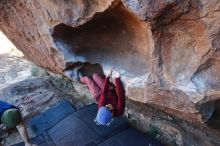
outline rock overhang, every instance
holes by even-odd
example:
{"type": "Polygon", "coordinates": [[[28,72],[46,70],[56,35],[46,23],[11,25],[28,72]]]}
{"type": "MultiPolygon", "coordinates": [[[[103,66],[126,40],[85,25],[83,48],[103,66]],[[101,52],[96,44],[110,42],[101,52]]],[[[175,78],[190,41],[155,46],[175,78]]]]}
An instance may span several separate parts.
{"type": "MultiPolygon", "coordinates": [[[[78,1],[61,1],[59,5],[54,1],[46,1],[26,2],[10,2],[2,1],[1,6],[1,14],[4,18],[0,23],[1,28],[14,43],[25,55],[28,59],[41,66],[55,73],[63,74],[66,68],[66,64],[70,62],[85,62],[98,63],[102,64],[104,71],[107,72],[110,66],[116,66],[116,70],[123,73],[122,77],[125,84],[128,97],[134,100],[155,105],[159,107],[173,109],[172,113],[178,116],[177,112],[182,112],[186,114],[198,114],[198,121],[203,122],[209,119],[214,107],[212,104],[205,104],[210,100],[214,101],[219,99],[219,76],[217,72],[219,64],[218,45],[217,41],[218,39],[219,26],[215,24],[220,16],[210,9],[216,10],[220,2],[212,1],[217,5],[214,6],[211,1],[206,3],[195,1],[168,1],[164,0],[148,1],[133,1],[128,0],[116,1],[96,1],[92,2],[78,1]],[[213,107],[211,110],[201,110],[202,105],[213,107]],[[23,21],[17,20],[21,16],[29,21],[23,21]],[[209,67],[210,58],[215,58],[209,67]],[[17,19],[12,13],[16,13],[19,17],[17,19]],[[208,67],[201,70],[201,66],[206,66],[208,67]],[[13,8],[18,10],[9,12],[13,8]],[[98,53],[99,57],[93,58],[98,53]],[[204,114],[205,118],[200,119],[204,114]],[[11,8],[6,7],[9,4],[11,8]],[[67,37],[71,31],[70,37],[67,37]],[[118,56],[114,55],[119,52],[118,56]],[[211,96],[207,97],[207,93],[211,96]],[[65,35],[63,38],[61,34],[65,35]]],[[[188,120],[189,118],[179,117],[188,120]]]]}

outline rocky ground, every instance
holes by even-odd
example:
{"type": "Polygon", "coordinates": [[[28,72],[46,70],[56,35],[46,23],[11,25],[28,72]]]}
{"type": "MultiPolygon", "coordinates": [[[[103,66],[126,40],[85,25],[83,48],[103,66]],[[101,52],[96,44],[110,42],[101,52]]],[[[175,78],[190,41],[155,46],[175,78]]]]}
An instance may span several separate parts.
{"type": "MultiPolygon", "coordinates": [[[[79,108],[84,105],[76,101],[74,97],[63,93],[53,86],[48,77],[45,71],[39,68],[31,63],[27,61],[22,57],[14,54],[10,51],[0,55],[0,97],[1,99],[17,106],[21,109],[23,117],[26,122],[32,117],[44,111],[57,102],[62,99],[65,98],[69,99],[71,102],[79,108]]],[[[15,129],[5,131],[4,129],[3,131],[1,126],[0,132],[2,141],[0,142],[4,145],[9,145],[22,141],[19,135],[15,129]]],[[[28,131],[31,137],[35,136],[28,127],[28,131]]]]}

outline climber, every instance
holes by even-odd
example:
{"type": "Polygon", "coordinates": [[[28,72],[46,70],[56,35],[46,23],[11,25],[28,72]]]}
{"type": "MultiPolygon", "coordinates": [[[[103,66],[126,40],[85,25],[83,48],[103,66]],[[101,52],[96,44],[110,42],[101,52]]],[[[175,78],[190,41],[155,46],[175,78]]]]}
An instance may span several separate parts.
{"type": "Polygon", "coordinates": [[[86,76],[80,78],[81,82],[86,83],[95,100],[98,104],[98,112],[95,121],[98,125],[110,125],[110,124],[113,120],[113,116],[117,117],[123,115],[125,106],[125,92],[122,83],[120,79],[120,74],[116,73],[115,81],[115,85],[109,82],[109,79],[112,74],[113,70],[113,68],[112,68],[108,76],[106,78],[104,75],[96,74],[98,73],[93,74],[92,79],[90,77],[86,76]]]}
{"type": "Polygon", "coordinates": [[[21,112],[16,106],[12,105],[0,100],[0,116],[1,120],[0,123],[7,127],[5,128],[14,128],[16,127],[20,134],[25,144],[25,146],[36,146],[35,144],[31,144],[29,141],[29,137],[28,136],[27,131],[22,121],[21,112]]]}

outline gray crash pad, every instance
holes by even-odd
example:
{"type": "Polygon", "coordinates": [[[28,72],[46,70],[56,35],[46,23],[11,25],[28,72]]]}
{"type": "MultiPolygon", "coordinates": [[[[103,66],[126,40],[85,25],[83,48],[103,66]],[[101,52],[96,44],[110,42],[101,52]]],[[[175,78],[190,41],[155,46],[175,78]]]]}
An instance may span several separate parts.
{"type": "Polygon", "coordinates": [[[94,132],[88,125],[79,119],[73,114],[71,114],[53,127],[49,130],[48,129],[48,133],[51,138],[55,144],[59,146],[69,142],[71,142],[73,146],[77,146],[94,145],[98,143],[97,139],[99,138],[99,135],[94,132]]]}
{"type": "Polygon", "coordinates": [[[94,121],[95,118],[98,110],[97,104],[92,104],[90,105],[89,105],[80,109],[74,113],[74,115],[83,121],[97,133],[100,137],[99,136],[100,141],[102,141],[128,128],[128,124],[126,120],[125,119],[121,117],[117,118],[114,118],[114,121],[109,125],[111,126],[103,126],[97,125],[94,121]]]}
{"type": "Polygon", "coordinates": [[[97,104],[92,104],[87,106],[80,109],[61,121],[48,131],[48,132],[54,143],[58,145],[70,145],[83,146],[85,145],[92,146],[102,142],[106,139],[128,128],[128,123],[122,118],[115,118],[114,120],[109,127],[105,126],[98,126],[94,121],[95,118],[97,113],[98,107],[97,109],[97,104]]]}
{"type": "Polygon", "coordinates": [[[99,146],[166,146],[164,145],[150,137],[146,135],[145,135],[137,130],[133,128],[128,128],[128,129],[116,135],[115,135],[109,139],[98,145],[99,146]]]}

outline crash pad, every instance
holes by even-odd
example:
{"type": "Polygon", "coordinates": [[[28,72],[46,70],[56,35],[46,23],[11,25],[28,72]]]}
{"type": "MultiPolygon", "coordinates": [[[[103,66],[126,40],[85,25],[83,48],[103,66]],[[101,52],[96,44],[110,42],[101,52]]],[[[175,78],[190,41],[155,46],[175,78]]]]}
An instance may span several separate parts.
{"type": "Polygon", "coordinates": [[[94,144],[98,143],[97,138],[98,140],[99,135],[94,132],[88,125],[79,119],[73,114],[70,115],[62,120],[62,121],[58,123],[48,131],[48,133],[51,138],[56,145],[62,145],[63,143],[70,142],[75,146],[82,146],[94,144]]]}
{"type": "Polygon", "coordinates": [[[128,128],[128,124],[126,120],[125,119],[121,117],[117,118],[115,117],[113,121],[110,125],[111,126],[105,126],[97,125],[94,121],[95,118],[98,110],[98,107],[96,103],[89,105],[82,108],[75,112],[74,115],[83,121],[101,137],[98,138],[102,141],[113,135],[114,135],[128,128]]]}
{"type": "MultiPolygon", "coordinates": [[[[78,110],[77,112],[70,102],[64,100],[54,106],[50,109],[31,120],[32,127],[35,126],[35,131],[37,128],[37,133],[39,133],[36,138],[32,139],[32,141],[40,146],[49,145],[54,146],[52,145],[61,146],[135,146],[143,146],[147,145],[152,146],[164,146],[163,144],[143,133],[129,126],[125,119],[121,118],[114,118],[114,120],[109,127],[105,126],[100,126],[95,124],[94,120],[96,116],[98,108],[96,104],[92,104],[84,107],[78,110]],[[59,118],[55,117],[58,115],[59,118]]],[[[14,146],[22,146],[25,145],[21,143],[14,146]]]]}
{"type": "Polygon", "coordinates": [[[128,128],[128,129],[116,135],[115,135],[109,139],[98,145],[99,146],[166,146],[161,143],[137,130],[133,128],[128,128]]]}
{"type": "MultiPolygon", "coordinates": [[[[51,139],[47,139],[45,135],[40,135],[36,137],[31,139],[31,141],[30,139],[31,143],[37,144],[39,146],[55,146],[55,145],[52,141],[51,139]]],[[[25,146],[24,142],[19,143],[12,146],[25,146]]]]}
{"type": "Polygon", "coordinates": [[[70,102],[66,100],[62,100],[62,101],[51,107],[51,108],[30,120],[29,124],[34,133],[37,135],[41,134],[52,127],[66,117],[71,114],[75,112],[76,110],[76,109],[70,102]]]}

